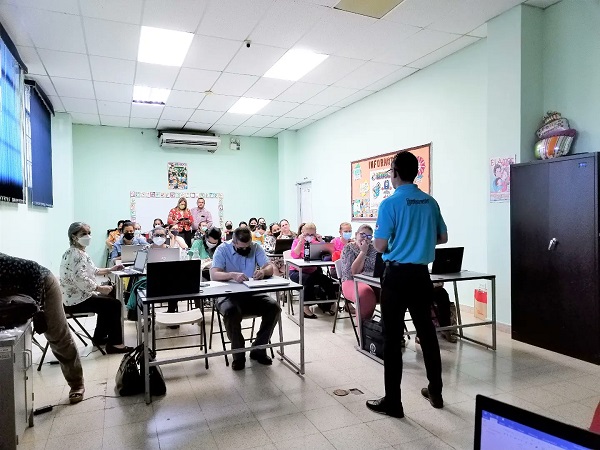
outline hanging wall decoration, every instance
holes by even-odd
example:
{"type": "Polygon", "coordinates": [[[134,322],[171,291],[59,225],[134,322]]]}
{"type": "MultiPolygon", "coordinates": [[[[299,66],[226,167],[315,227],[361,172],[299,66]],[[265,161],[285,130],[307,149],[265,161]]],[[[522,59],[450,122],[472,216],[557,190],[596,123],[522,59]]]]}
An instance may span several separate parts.
{"type": "Polygon", "coordinates": [[[187,163],[173,162],[168,162],[168,189],[177,190],[184,190],[188,189],[188,174],[187,163]]]}
{"type": "Polygon", "coordinates": [[[495,158],[490,158],[490,202],[505,202],[510,200],[510,165],[516,163],[516,155],[515,157],[495,158]]]}

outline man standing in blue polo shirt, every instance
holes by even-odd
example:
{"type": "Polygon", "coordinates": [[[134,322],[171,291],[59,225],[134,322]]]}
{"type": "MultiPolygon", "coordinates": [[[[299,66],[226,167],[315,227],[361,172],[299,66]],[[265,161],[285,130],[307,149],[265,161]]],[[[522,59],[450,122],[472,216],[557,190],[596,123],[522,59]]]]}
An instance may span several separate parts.
{"type": "MultiPolygon", "coordinates": [[[[213,257],[212,266],[210,270],[211,280],[218,281],[231,281],[242,283],[250,278],[259,279],[267,278],[273,276],[273,268],[262,247],[252,241],[251,231],[247,228],[238,228],[233,233],[232,241],[224,243],[217,247],[213,257]]],[[[217,307],[224,318],[225,327],[233,349],[245,347],[245,340],[242,333],[241,324],[243,318],[249,316],[261,316],[261,326],[252,345],[267,345],[280,315],[281,309],[276,300],[265,294],[248,294],[222,298],[217,301],[217,307]]],[[[267,355],[266,349],[250,351],[250,358],[264,365],[272,365],[272,359],[267,355]]],[[[245,369],[245,352],[233,354],[232,370],[241,370],[245,369]]]]}
{"type": "Polygon", "coordinates": [[[389,172],[395,192],[392,196],[384,200],[379,207],[374,246],[383,256],[386,266],[382,279],[381,302],[384,342],[384,371],[385,397],[367,401],[367,407],[376,412],[400,418],[404,417],[401,397],[403,321],[406,309],[408,309],[419,337],[429,383],[421,392],[434,408],[443,408],[440,350],[435,329],[430,316],[433,288],[427,265],[434,260],[435,246],[448,242],[447,229],[436,200],[418,189],[414,182],[418,172],[418,160],[411,152],[400,152],[395,156],[389,172]]]}

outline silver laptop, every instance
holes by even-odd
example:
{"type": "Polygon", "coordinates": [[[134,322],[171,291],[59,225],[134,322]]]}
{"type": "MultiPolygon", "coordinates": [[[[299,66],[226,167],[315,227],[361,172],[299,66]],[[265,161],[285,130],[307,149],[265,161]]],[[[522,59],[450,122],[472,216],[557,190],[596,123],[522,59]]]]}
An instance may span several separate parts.
{"type": "Polygon", "coordinates": [[[123,269],[123,272],[127,274],[143,274],[145,269],[146,264],[148,257],[148,252],[144,250],[141,250],[137,252],[135,260],[133,266],[123,269]]]}
{"type": "Polygon", "coordinates": [[[180,253],[181,253],[179,248],[154,248],[150,247],[148,250],[148,262],[151,263],[157,262],[178,261],[180,260],[180,253]]]}
{"type": "Polygon", "coordinates": [[[289,285],[290,281],[284,278],[278,277],[273,277],[259,280],[251,279],[242,283],[249,288],[264,288],[269,287],[284,286],[289,285]]]}
{"type": "Polygon", "coordinates": [[[333,255],[334,251],[334,244],[328,243],[315,243],[310,245],[310,260],[321,260],[324,254],[333,255]]]}
{"type": "Polygon", "coordinates": [[[136,253],[144,247],[144,245],[121,245],[121,263],[125,264],[134,262],[136,257],[136,253]]]}

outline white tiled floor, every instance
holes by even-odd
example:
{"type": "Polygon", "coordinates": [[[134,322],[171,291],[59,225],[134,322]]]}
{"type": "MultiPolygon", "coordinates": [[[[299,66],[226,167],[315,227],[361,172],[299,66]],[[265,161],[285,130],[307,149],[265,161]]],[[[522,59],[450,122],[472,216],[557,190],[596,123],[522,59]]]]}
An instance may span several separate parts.
{"type": "MultiPolygon", "coordinates": [[[[383,395],[383,367],[356,351],[354,337],[348,321],[339,321],[336,334],[331,334],[332,318],[319,315],[319,319],[306,321],[306,377],[297,376],[277,359],[270,368],[248,361],[245,371],[235,372],[225,365],[223,358],[211,358],[209,371],[198,361],[162,366],[167,385],[167,395],[146,406],[141,396],[119,398],[97,397],[73,406],[58,406],[51,412],[35,417],[35,427],[27,430],[19,449],[123,449],[127,448],[194,449],[370,449],[389,448],[416,449],[467,449],[472,447],[474,420],[474,397],[479,393],[582,427],[588,427],[600,398],[599,367],[513,341],[507,334],[498,333],[498,349],[495,353],[467,342],[452,344],[440,339],[443,367],[445,409],[435,410],[420,395],[420,388],[427,385],[420,348],[410,340],[404,356],[403,403],[406,417],[401,420],[378,415],[365,409],[365,400],[383,395]],[[339,389],[360,389],[364,394],[336,397],[332,391],[339,389]]],[[[80,348],[86,381],[86,397],[97,395],[116,396],[114,377],[122,356],[91,352],[91,347],[80,348]]],[[[45,364],[41,372],[34,372],[35,406],[67,402],[68,389],[58,366],[45,364]]],[[[283,315],[285,337],[297,336],[297,327],[283,315]]],[[[135,341],[135,324],[126,321],[126,342],[132,346],[135,341]]],[[[176,330],[160,330],[164,335],[194,332],[191,324],[176,330]]],[[[489,329],[470,329],[469,334],[484,339],[489,339],[489,329]]],[[[297,358],[298,349],[289,346],[286,352],[297,358]]],[[[216,335],[215,349],[221,348],[216,335]]]]}

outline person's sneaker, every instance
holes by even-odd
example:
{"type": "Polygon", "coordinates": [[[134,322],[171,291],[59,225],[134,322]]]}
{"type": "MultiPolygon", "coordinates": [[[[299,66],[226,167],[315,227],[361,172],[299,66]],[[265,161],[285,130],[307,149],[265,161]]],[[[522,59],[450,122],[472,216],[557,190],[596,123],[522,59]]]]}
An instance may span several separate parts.
{"type": "Polygon", "coordinates": [[[272,365],[272,358],[266,355],[266,353],[262,353],[258,352],[255,353],[251,351],[250,354],[250,359],[254,360],[263,365],[272,365]]]}
{"type": "Polygon", "coordinates": [[[457,338],[450,330],[446,330],[441,332],[443,338],[447,341],[451,343],[455,343],[457,342],[457,338]]]}
{"type": "Polygon", "coordinates": [[[428,400],[433,407],[438,409],[443,408],[443,399],[441,395],[438,395],[440,396],[430,394],[428,388],[422,388],[421,391],[422,396],[428,400]]]}
{"type": "Polygon", "coordinates": [[[403,408],[401,404],[395,407],[392,407],[386,403],[385,397],[374,400],[368,400],[366,403],[367,408],[377,413],[386,415],[397,418],[403,418],[404,416],[403,408]]]}
{"type": "Polygon", "coordinates": [[[245,359],[243,360],[239,359],[241,360],[233,360],[232,364],[232,368],[234,371],[238,371],[246,369],[245,368],[245,359]]]}

